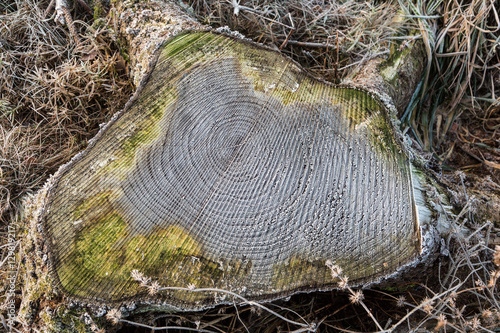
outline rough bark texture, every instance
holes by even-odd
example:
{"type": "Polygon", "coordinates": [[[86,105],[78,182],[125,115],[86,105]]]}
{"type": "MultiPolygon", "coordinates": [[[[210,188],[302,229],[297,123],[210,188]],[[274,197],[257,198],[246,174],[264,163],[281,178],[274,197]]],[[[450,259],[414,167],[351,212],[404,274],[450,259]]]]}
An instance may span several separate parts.
{"type": "Polygon", "coordinates": [[[172,2],[158,1],[142,1],[138,2],[126,1],[115,1],[115,8],[111,14],[114,15],[115,29],[126,40],[129,57],[129,62],[131,69],[131,75],[133,82],[137,87],[140,83],[149,67],[155,52],[159,46],[171,37],[176,35],[183,31],[192,30],[207,29],[208,27],[201,24],[172,2]]]}

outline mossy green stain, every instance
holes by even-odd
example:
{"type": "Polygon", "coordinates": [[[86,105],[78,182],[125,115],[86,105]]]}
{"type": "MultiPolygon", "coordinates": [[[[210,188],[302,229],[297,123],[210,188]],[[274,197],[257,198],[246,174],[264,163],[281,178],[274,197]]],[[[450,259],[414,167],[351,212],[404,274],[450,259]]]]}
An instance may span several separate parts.
{"type": "Polygon", "coordinates": [[[348,121],[350,127],[354,132],[361,131],[361,127],[366,127],[370,130],[367,132],[371,145],[380,153],[382,157],[386,159],[392,156],[399,156],[402,149],[396,141],[394,131],[391,127],[390,122],[385,113],[385,109],[380,105],[378,101],[366,92],[356,89],[340,88],[335,96],[334,105],[338,105],[343,111],[343,115],[348,121]]]}
{"type": "Polygon", "coordinates": [[[52,318],[53,324],[57,323],[57,327],[53,327],[51,331],[54,332],[72,332],[85,333],[90,331],[90,327],[87,327],[82,319],[81,321],[80,318],[83,314],[76,310],[69,310],[64,306],[60,306],[62,307],[58,307],[54,315],[55,318],[52,318]]]}
{"type": "Polygon", "coordinates": [[[394,130],[391,126],[385,110],[376,99],[366,92],[356,89],[340,88],[335,96],[334,105],[338,105],[342,109],[342,113],[347,120],[352,131],[360,133],[365,126],[369,130],[364,132],[369,136],[370,144],[386,159],[392,156],[399,156],[402,149],[396,141],[394,130]]]}
{"type": "Polygon", "coordinates": [[[112,191],[105,191],[107,192],[102,192],[92,197],[85,200],[76,207],[73,213],[73,220],[77,221],[85,217],[86,213],[87,215],[89,211],[94,211],[96,207],[102,207],[107,205],[112,195],[112,191]]]}
{"type": "Polygon", "coordinates": [[[308,78],[303,78],[297,77],[294,83],[295,87],[285,86],[282,82],[278,83],[277,88],[273,93],[273,97],[275,97],[279,99],[283,105],[300,104],[308,106],[314,106],[322,100],[324,92],[323,88],[317,86],[318,85],[308,78]]]}
{"type": "Polygon", "coordinates": [[[378,102],[366,92],[360,90],[347,88],[340,88],[336,90],[339,92],[335,94],[336,99],[336,103],[342,107],[344,116],[348,119],[351,129],[369,120],[371,116],[380,112],[381,108],[378,102]]]}
{"type": "Polygon", "coordinates": [[[125,237],[125,223],[116,215],[113,214],[104,218],[94,225],[86,227],[78,234],[74,242],[73,248],[67,259],[63,261],[58,269],[59,278],[61,283],[64,288],[78,296],[84,297],[95,290],[88,290],[87,278],[91,277],[94,280],[98,280],[100,285],[107,280],[107,282],[119,283],[123,277],[120,271],[116,253],[113,249],[113,245],[121,238],[125,237]]]}
{"type": "Polygon", "coordinates": [[[316,84],[301,71],[290,60],[285,60],[277,53],[273,51],[249,48],[247,44],[234,42],[224,36],[203,32],[177,36],[166,45],[162,51],[159,62],[170,62],[169,69],[172,67],[181,72],[188,70],[198,63],[206,64],[218,59],[220,55],[218,49],[223,50],[223,58],[234,58],[237,62],[243,79],[248,81],[256,92],[268,94],[278,99],[284,105],[289,105],[295,103],[316,103],[322,99],[323,89],[317,89],[316,84]],[[189,50],[189,59],[182,58],[179,54],[184,50],[189,50]],[[287,82],[281,82],[282,77],[288,77],[287,82]],[[266,69],[274,71],[268,73],[266,69]]]}
{"type": "Polygon", "coordinates": [[[382,76],[392,87],[397,87],[397,83],[399,78],[398,70],[403,60],[408,58],[407,55],[411,52],[412,48],[405,48],[401,50],[393,48],[389,57],[383,64],[379,69],[382,76]]]}
{"type": "Polygon", "coordinates": [[[211,42],[215,38],[215,34],[205,33],[189,33],[187,34],[182,34],[176,37],[167,44],[163,49],[160,57],[162,58],[171,59],[169,58],[175,59],[175,55],[176,56],[184,50],[188,48],[192,51],[196,50],[200,51],[205,44],[211,42]]]}
{"type": "MultiPolygon", "coordinates": [[[[299,255],[294,255],[286,263],[276,264],[272,268],[274,273],[273,288],[278,291],[289,290],[297,286],[333,284],[340,282],[338,278],[332,276],[331,271],[326,265],[325,260],[311,260],[299,255]]],[[[394,262],[397,262],[397,258],[383,258],[385,261],[372,262],[370,258],[359,259],[353,262],[352,257],[338,257],[333,259],[335,264],[339,266],[343,269],[343,275],[348,277],[350,281],[358,281],[381,275],[383,273],[394,269],[394,262]]]]}
{"type": "Polygon", "coordinates": [[[402,149],[396,142],[394,136],[393,130],[390,126],[387,121],[382,114],[380,114],[374,117],[373,117],[369,125],[370,130],[370,140],[372,144],[381,154],[387,158],[390,156],[398,157],[402,149]]]}
{"type": "Polygon", "coordinates": [[[146,275],[157,278],[162,285],[169,285],[186,286],[191,283],[200,286],[210,286],[210,278],[222,274],[218,268],[218,264],[201,256],[199,244],[181,228],[176,226],[171,226],[165,229],[156,229],[147,235],[133,234],[129,229],[125,221],[117,213],[111,213],[90,225],[83,228],[77,235],[69,257],[63,261],[58,269],[59,278],[64,289],[77,296],[84,297],[95,292],[92,288],[98,285],[102,288],[104,297],[109,297],[113,300],[135,295],[141,292],[138,283],[132,280],[130,274],[133,269],[138,269],[146,275]],[[180,266],[187,274],[179,275],[180,266]],[[93,282],[89,283],[90,278],[93,282]]]}
{"type": "Polygon", "coordinates": [[[295,255],[286,262],[284,263],[273,265],[273,288],[277,291],[282,291],[291,289],[310,284],[320,284],[337,282],[332,277],[329,268],[325,265],[325,261],[318,260],[314,261],[308,260],[299,255],[295,255]]]}
{"type": "Polygon", "coordinates": [[[114,155],[118,157],[102,169],[106,172],[113,170],[115,174],[120,175],[120,178],[125,179],[133,164],[140,148],[152,144],[159,136],[162,131],[161,124],[166,111],[171,104],[174,103],[177,97],[171,89],[163,92],[159,92],[158,95],[152,97],[148,100],[143,101],[144,105],[140,104],[136,108],[143,108],[148,111],[138,123],[130,136],[122,141],[120,149],[114,155]]]}

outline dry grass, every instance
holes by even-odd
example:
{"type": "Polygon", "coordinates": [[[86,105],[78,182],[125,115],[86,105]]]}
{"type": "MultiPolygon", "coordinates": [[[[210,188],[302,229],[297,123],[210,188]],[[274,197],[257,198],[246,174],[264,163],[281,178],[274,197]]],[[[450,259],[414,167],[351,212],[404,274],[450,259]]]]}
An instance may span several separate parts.
{"type": "Polygon", "coordinates": [[[405,33],[404,22],[398,16],[398,7],[394,5],[394,1],[376,2],[352,0],[342,1],[315,1],[311,0],[273,1],[251,0],[247,1],[209,0],[191,0],[189,8],[201,22],[216,26],[227,26],[242,33],[252,39],[278,48],[302,64],[318,76],[333,82],[338,82],[350,73],[355,66],[379,55],[388,53],[394,37],[405,33]]]}
{"type": "MultiPolygon", "coordinates": [[[[498,6],[495,2],[482,0],[434,0],[432,1],[418,1],[414,6],[400,1],[402,7],[407,15],[412,16],[413,22],[422,32],[422,36],[427,48],[428,58],[427,72],[422,82],[420,90],[416,92],[414,103],[409,107],[403,119],[412,125],[414,135],[425,150],[432,150],[439,147],[457,117],[463,112],[480,112],[484,116],[483,121],[498,118],[500,102],[500,22],[498,6]]],[[[497,140],[495,148],[500,148],[497,140]]]]}
{"type": "Polygon", "coordinates": [[[80,35],[79,44],[75,43],[67,28],[56,24],[52,18],[44,15],[50,1],[13,0],[0,3],[0,176],[0,221],[7,222],[6,211],[15,207],[21,195],[38,189],[49,174],[54,172],[58,166],[67,161],[78,151],[85,147],[86,143],[96,132],[99,124],[104,122],[120,109],[132,91],[132,86],[127,77],[126,64],[120,54],[112,32],[106,29],[104,24],[91,26],[93,16],[77,6],[73,8],[75,28],[80,35]]]}

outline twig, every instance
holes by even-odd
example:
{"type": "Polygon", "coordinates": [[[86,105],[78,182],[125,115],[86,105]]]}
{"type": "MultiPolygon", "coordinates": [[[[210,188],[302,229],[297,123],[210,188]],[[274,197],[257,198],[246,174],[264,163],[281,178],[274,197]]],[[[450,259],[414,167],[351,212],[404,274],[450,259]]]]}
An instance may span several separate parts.
{"type": "Polygon", "coordinates": [[[132,325],[149,329],[153,331],[164,330],[174,330],[174,329],[178,330],[191,331],[205,333],[215,333],[217,332],[203,329],[197,329],[178,326],[171,326],[157,327],[139,323],[123,319],[119,319],[118,321],[132,325]]]}
{"type": "Polygon", "coordinates": [[[311,328],[311,325],[297,322],[286,318],[282,316],[274,311],[256,302],[248,300],[242,296],[230,291],[216,288],[201,288],[195,289],[180,287],[163,287],[158,289],[158,291],[173,290],[177,291],[198,292],[217,292],[226,294],[234,297],[239,299],[243,302],[237,305],[250,305],[258,307],[283,320],[289,323],[306,328],[311,328]]]}
{"type": "Polygon", "coordinates": [[[235,303],[232,305],[234,306],[236,311],[236,315],[238,319],[245,329],[247,333],[251,333],[250,332],[247,327],[243,321],[240,317],[239,312],[235,303]]]}
{"type": "Polygon", "coordinates": [[[331,45],[326,44],[324,43],[306,42],[302,42],[294,40],[289,40],[285,39],[284,43],[286,42],[285,46],[288,45],[294,45],[302,47],[313,48],[319,48],[326,49],[331,48],[331,45]]]}
{"type": "Polygon", "coordinates": [[[57,14],[55,20],[62,24],[67,24],[69,30],[77,45],[80,45],[80,40],[74,26],[73,20],[69,11],[68,6],[66,0],[55,0],[55,9],[57,14]]]}
{"type": "Polygon", "coordinates": [[[279,48],[281,51],[288,43],[289,39],[294,31],[294,29],[291,29],[286,38],[279,48]]]}
{"type": "Polygon", "coordinates": [[[55,0],[51,0],[51,1],[48,6],[44,14],[44,16],[46,19],[49,15],[49,14],[52,10],[54,8],[55,0]]]}

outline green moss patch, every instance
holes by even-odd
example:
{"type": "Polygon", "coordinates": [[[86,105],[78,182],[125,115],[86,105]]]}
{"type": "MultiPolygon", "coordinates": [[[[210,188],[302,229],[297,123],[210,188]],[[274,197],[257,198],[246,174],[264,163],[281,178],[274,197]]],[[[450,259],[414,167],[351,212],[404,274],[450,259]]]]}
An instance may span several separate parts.
{"type": "Polygon", "coordinates": [[[177,278],[176,274],[179,270],[179,265],[184,265],[193,273],[216,267],[215,263],[206,263],[199,259],[193,261],[193,265],[189,265],[184,259],[194,257],[199,253],[196,242],[181,229],[173,226],[165,230],[155,230],[146,236],[140,235],[132,235],[123,219],[117,213],[112,213],[80,231],[75,240],[73,248],[67,259],[62,262],[58,270],[61,283],[64,289],[78,296],[85,297],[90,293],[95,293],[95,290],[89,290],[98,280],[98,285],[107,286],[106,291],[111,294],[102,296],[115,298],[137,294],[138,285],[131,278],[130,274],[133,269],[137,269],[147,275],[152,276],[161,276],[160,280],[171,282],[177,278]],[[119,285],[124,287],[121,289],[116,289],[119,285]],[[90,285],[89,280],[94,280],[90,285]]]}
{"type": "Polygon", "coordinates": [[[378,102],[366,92],[360,90],[347,88],[338,88],[335,95],[338,99],[334,103],[344,110],[343,114],[347,119],[351,128],[354,129],[358,126],[369,123],[374,115],[378,116],[382,109],[378,102]]]}

